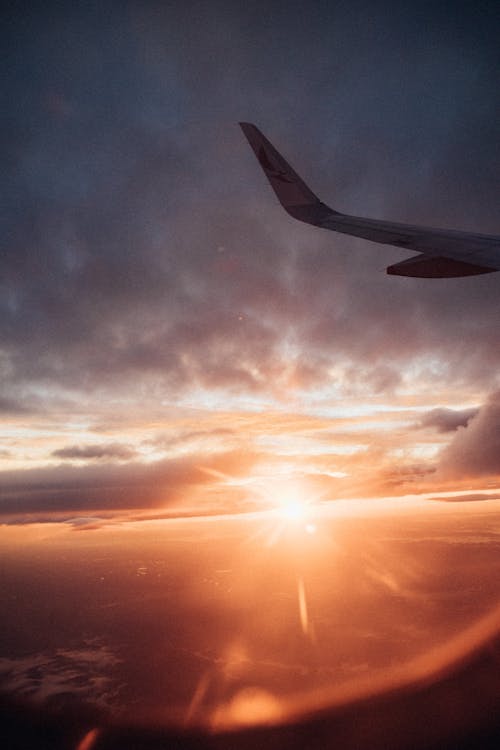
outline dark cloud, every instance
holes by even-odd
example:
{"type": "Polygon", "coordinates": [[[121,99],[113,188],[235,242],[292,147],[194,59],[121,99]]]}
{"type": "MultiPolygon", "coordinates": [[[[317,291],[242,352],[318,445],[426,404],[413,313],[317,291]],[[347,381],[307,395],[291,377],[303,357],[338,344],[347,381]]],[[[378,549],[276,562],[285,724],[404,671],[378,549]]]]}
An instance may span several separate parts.
{"type": "Polygon", "coordinates": [[[443,433],[455,431],[460,427],[465,427],[469,422],[478,412],[479,408],[471,408],[460,410],[455,410],[447,408],[436,408],[423,415],[417,426],[425,428],[430,427],[435,428],[438,432],[443,433]]]}
{"type": "Polygon", "coordinates": [[[439,469],[441,473],[459,477],[469,477],[491,475],[500,475],[500,391],[495,391],[489,398],[476,415],[468,423],[466,427],[460,428],[450,443],[442,452],[439,459],[439,469]]]}
{"type": "Polygon", "coordinates": [[[0,397],[0,414],[7,415],[25,414],[30,411],[27,406],[20,401],[12,398],[0,397]]]}
{"type": "Polygon", "coordinates": [[[137,451],[129,446],[116,443],[95,444],[80,446],[76,445],[54,450],[51,455],[58,458],[73,460],[73,459],[80,460],[109,459],[122,461],[131,459],[137,455],[137,451]]]}
{"type": "MultiPolygon", "coordinates": [[[[249,450],[217,453],[162,460],[146,464],[137,462],[121,463],[106,463],[96,462],[81,466],[63,465],[24,470],[0,471],[0,514],[12,517],[40,513],[44,518],[53,513],[65,514],[72,517],[77,513],[99,510],[105,513],[128,509],[146,509],[166,507],[175,503],[184,503],[184,508],[189,509],[189,490],[199,487],[206,490],[220,482],[221,477],[245,474],[257,460],[257,455],[249,450]]],[[[240,496],[236,491],[227,493],[230,504],[240,496]]]]}
{"type": "Polygon", "coordinates": [[[359,387],[378,393],[397,388],[414,370],[437,382],[493,384],[500,363],[497,322],[500,316],[498,277],[434,282],[387,278],[382,271],[402,253],[298,225],[280,210],[235,123],[240,119],[256,120],[324,198],[345,211],[482,231],[498,231],[497,202],[498,146],[494,124],[499,103],[498,53],[493,6],[460,4],[452,15],[440,5],[353,3],[337,6],[253,5],[133,3],[123,5],[12,9],[3,28],[5,79],[1,144],[7,157],[2,196],[5,220],[0,279],[0,362],[7,386],[18,391],[61,387],[88,393],[134,388],[137,395],[154,388],[160,399],[193,387],[274,392],[331,382],[334,365],[341,385],[354,382],[348,373],[359,371],[359,387]]]}

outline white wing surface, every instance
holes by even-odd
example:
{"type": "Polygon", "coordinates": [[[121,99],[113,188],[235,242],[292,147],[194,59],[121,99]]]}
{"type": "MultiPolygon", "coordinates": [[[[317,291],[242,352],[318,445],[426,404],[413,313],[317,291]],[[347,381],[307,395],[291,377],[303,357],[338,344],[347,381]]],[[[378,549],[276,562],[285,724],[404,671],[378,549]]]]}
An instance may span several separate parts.
{"type": "Polygon", "coordinates": [[[500,237],[459,231],[423,227],[365,218],[340,213],[323,204],[254,124],[239,123],[243,131],[282,206],[294,218],[313,225],[376,242],[416,251],[420,254],[388,267],[387,273],[397,275],[430,278],[457,277],[488,273],[500,270],[500,237]]]}

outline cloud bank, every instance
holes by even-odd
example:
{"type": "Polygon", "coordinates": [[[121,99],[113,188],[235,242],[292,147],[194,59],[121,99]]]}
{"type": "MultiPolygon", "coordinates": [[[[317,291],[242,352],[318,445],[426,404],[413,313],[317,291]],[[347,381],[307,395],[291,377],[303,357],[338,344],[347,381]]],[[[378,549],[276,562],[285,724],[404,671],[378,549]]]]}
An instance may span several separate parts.
{"type": "Polygon", "coordinates": [[[469,422],[479,411],[477,408],[471,408],[460,410],[455,410],[447,408],[437,408],[432,410],[423,416],[419,424],[420,427],[434,427],[439,432],[444,433],[456,431],[460,427],[465,427],[469,422]]]}
{"type": "Polygon", "coordinates": [[[465,427],[460,428],[449,445],[442,452],[439,465],[441,472],[455,476],[475,476],[500,475],[500,390],[492,394],[484,405],[465,427]]]}

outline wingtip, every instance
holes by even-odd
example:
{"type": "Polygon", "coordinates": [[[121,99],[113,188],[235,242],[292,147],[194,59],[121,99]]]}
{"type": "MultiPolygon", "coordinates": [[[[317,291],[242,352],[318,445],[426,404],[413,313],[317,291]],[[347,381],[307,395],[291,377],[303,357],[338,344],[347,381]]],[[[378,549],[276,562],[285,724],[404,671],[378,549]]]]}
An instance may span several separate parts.
{"type": "Polygon", "coordinates": [[[253,123],[242,121],[238,123],[241,128],[245,134],[249,131],[258,131],[258,129],[253,123]]]}

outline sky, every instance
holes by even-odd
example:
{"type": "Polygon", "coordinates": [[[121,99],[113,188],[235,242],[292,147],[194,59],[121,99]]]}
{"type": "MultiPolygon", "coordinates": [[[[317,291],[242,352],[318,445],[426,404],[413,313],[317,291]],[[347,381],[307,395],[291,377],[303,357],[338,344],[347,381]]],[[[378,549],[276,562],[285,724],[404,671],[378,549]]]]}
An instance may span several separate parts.
{"type": "Polygon", "coordinates": [[[351,214],[498,235],[500,70],[497,3],[353,2],[270,3],[201,2],[11,3],[2,10],[2,240],[0,252],[0,515],[7,524],[44,520],[231,513],[270,507],[288,497],[316,501],[463,492],[471,499],[498,495],[500,488],[500,275],[436,280],[388,277],[384,268],[405,258],[404,252],[296,223],[280,208],[238,126],[239,121],[255,122],[326,203],[351,214]]]}

